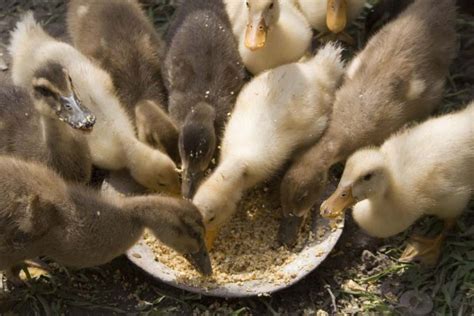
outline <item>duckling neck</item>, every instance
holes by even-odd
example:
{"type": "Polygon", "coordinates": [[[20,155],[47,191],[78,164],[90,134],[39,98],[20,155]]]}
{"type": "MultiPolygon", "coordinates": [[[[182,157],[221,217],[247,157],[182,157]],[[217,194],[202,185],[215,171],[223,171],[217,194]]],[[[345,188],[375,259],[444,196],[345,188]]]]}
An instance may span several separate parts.
{"type": "Polygon", "coordinates": [[[132,197],[122,198],[120,201],[120,206],[130,219],[135,221],[143,227],[153,227],[160,226],[167,227],[166,223],[174,216],[166,212],[170,203],[166,198],[155,196],[138,196],[136,197],[132,197]]]}
{"type": "Polygon", "coordinates": [[[140,167],[147,164],[150,159],[156,154],[156,150],[143,143],[139,141],[135,138],[129,137],[124,138],[122,140],[124,150],[126,165],[131,170],[132,174],[136,173],[140,167]]]}
{"type": "Polygon", "coordinates": [[[391,177],[387,178],[388,183],[385,191],[376,194],[356,204],[353,209],[353,216],[358,225],[371,235],[377,237],[383,238],[395,235],[405,230],[419,218],[419,215],[410,211],[404,204],[397,188],[397,185],[391,177]]]}
{"type": "Polygon", "coordinates": [[[87,166],[90,161],[89,151],[85,139],[81,138],[73,129],[57,119],[41,115],[40,119],[42,138],[43,143],[47,149],[49,156],[50,163],[54,169],[62,175],[66,180],[83,181],[88,181],[90,177],[91,168],[87,166]],[[81,170],[75,170],[74,166],[78,166],[81,170]]]}

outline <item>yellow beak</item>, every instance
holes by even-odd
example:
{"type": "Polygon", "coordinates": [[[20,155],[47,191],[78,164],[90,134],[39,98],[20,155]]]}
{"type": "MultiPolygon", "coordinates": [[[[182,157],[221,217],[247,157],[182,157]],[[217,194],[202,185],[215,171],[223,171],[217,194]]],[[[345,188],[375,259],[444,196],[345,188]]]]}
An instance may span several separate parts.
{"type": "Polygon", "coordinates": [[[218,235],[219,231],[218,229],[210,229],[206,230],[206,239],[205,237],[206,246],[209,252],[212,249],[214,242],[218,235]]]}
{"type": "Polygon", "coordinates": [[[352,196],[352,187],[343,187],[337,189],[327,200],[323,202],[320,208],[320,213],[323,217],[330,218],[335,218],[343,214],[346,209],[354,205],[358,201],[352,196]]]}
{"type": "Polygon", "coordinates": [[[346,0],[327,0],[327,13],[326,20],[327,26],[330,31],[334,33],[338,33],[342,32],[345,28],[347,23],[347,5],[346,0]]]}
{"type": "Polygon", "coordinates": [[[257,23],[249,22],[246,29],[245,38],[245,46],[252,51],[254,51],[262,48],[265,46],[267,34],[267,27],[265,21],[262,16],[257,23]]]}

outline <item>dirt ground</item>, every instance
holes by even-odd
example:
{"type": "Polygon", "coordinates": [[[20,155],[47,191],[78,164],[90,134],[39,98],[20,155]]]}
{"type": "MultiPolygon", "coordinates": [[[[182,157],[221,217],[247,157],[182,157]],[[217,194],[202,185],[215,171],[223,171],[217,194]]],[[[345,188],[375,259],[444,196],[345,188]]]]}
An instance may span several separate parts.
{"type": "MultiPolygon", "coordinates": [[[[54,273],[31,280],[31,288],[10,289],[0,277],[0,313],[49,315],[62,314],[74,315],[139,314],[254,315],[312,315],[376,313],[415,315],[472,315],[474,310],[474,208],[472,203],[447,241],[442,259],[436,268],[423,268],[415,264],[403,264],[397,261],[409,232],[391,239],[381,240],[368,237],[356,227],[349,215],[342,237],[330,256],[319,268],[293,287],[269,296],[243,299],[224,299],[204,297],[178,290],[151,279],[123,256],[102,267],[77,271],[70,271],[51,262],[54,273]]],[[[474,97],[474,20],[472,16],[459,16],[458,26],[460,37],[460,54],[451,70],[441,112],[450,111],[463,105],[474,97]]],[[[1,0],[0,5],[0,50],[8,66],[9,59],[5,50],[9,34],[20,14],[26,10],[33,9],[37,19],[41,21],[52,35],[67,39],[64,23],[65,1],[55,0],[1,0]]],[[[171,0],[148,0],[143,1],[148,14],[160,30],[164,30],[173,10],[171,0]]],[[[414,229],[424,233],[432,233],[440,229],[440,223],[430,218],[421,221],[414,229]]],[[[364,45],[363,26],[365,21],[361,17],[350,31],[358,40],[360,46],[364,45]]]]}

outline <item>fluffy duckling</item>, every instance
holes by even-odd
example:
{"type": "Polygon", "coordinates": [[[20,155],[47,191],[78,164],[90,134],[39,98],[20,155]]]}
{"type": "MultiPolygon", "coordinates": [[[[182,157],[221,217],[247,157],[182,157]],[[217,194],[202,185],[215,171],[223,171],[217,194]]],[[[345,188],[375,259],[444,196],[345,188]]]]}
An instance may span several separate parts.
{"type": "MultiPolygon", "coordinates": [[[[385,24],[394,19],[410,4],[416,0],[379,0],[371,9],[367,14],[365,26],[366,34],[370,35],[376,32],[385,24]]],[[[467,14],[474,15],[474,2],[471,0],[456,0],[457,12],[461,14],[467,14]]]]}
{"type": "Polygon", "coordinates": [[[4,78],[0,78],[0,130],[0,152],[4,154],[10,154],[24,159],[42,162],[56,171],[66,180],[85,183],[90,182],[92,167],[92,162],[84,131],[91,131],[95,122],[95,117],[78,99],[67,71],[58,64],[52,63],[38,69],[34,74],[32,82],[33,90],[32,98],[26,89],[12,85],[4,78]]]}
{"type": "Polygon", "coordinates": [[[288,160],[293,152],[300,147],[316,141],[326,128],[336,88],[339,84],[343,73],[343,64],[341,60],[341,49],[330,44],[320,50],[316,55],[305,62],[288,64],[265,72],[255,78],[243,88],[237,99],[236,107],[225,130],[219,164],[213,173],[198,190],[193,201],[203,214],[205,224],[208,231],[208,241],[210,246],[218,230],[233,214],[244,191],[271,176],[288,160]]]}
{"type": "Polygon", "coordinates": [[[466,207],[474,191],[474,130],[472,124],[474,120],[474,101],[466,109],[455,113],[431,119],[415,127],[401,132],[391,137],[379,148],[364,149],[356,152],[348,159],[343,175],[336,191],[321,206],[321,213],[325,216],[337,216],[347,208],[353,206],[353,217],[358,224],[371,235],[378,237],[388,237],[402,232],[423,215],[436,215],[445,221],[445,230],[434,239],[415,237],[413,243],[402,256],[404,260],[417,258],[428,264],[436,264],[442,242],[448,230],[466,207]]]}
{"type": "Polygon", "coordinates": [[[248,70],[255,75],[265,70],[277,67],[277,66],[298,61],[307,51],[311,45],[312,31],[305,17],[297,8],[292,0],[224,0],[229,17],[232,24],[233,31],[239,43],[239,51],[245,65],[248,70]]]}
{"type": "Polygon", "coordinates": [[[215,150],[220,139],[221,132],[234,106],[236,97],[244,82],[245,70],[240,58],[227,16],[221,0],[189,0],[179,7],[167,33],[167,39],[169,46],[163,69],[163,77],[169,93],[169,113],[180,127],[179,136],[179,150],[181,158],[183,171],[182,182],[182,192],[184,197],[191,198],[215,154],[215,150]]]}
{"type": "Polygon", "coordinates": [[[75,47],[85,55],[91,57],[98,62],[100,66],[110,74],[120,100],[128,111],[130,116],[135,118],[135,124],[138,131],[138,138],[148,144],[165,151],[173,158],[179,159],[177,142],[178,138],[177,128],[165,111],[166,107],[165,89],[161,77],[161,65],[164,55],[164,43],[140,7],[138,1],[112,0],[107,1],[85,0],[74,0],[69,3],[67,18],[68,29],[75,47]]]}
{"type": "Polygon", "coordinates": [[[352,61],[347,68],[343,85],[337,92],[329,126],[321,140],[295,159],[283,178],[281,186],[281,199],[284,216],[281,226],[280,240],[287,245],[295,242],[304,217],[323,191],[326,184],[328,170],[334,164],[343,161],[356,150],[362,147],[381,144],[386,138],[410,121],[422,120],[431,114],[441,100],[446,74],[456,52],[455,9],[454,0],[442,0],[435,3],[428,0],[417,0],[396,19],[389,23],[373,36],[365,48],[352,61]]]}
{"type": "Polygon", "coordinates": [[[301,11],[305,16],[313,28],[320,32],[323,36],[329,32],[331,32],[348,41],[352,41],[348,35],[344,33],[342,33],[348,24],[359,16],[364,7],[366,0],[320,0],[316,1],[312,0],[295,0],[301,11]]]}
{"type": "Polygon", "coordinates": [[[59,64],[68,71],[73,85],[79,98],[97,117],[97,121],[92,132],[87,138],[94,165],[100,168],[110,170],[129,169],[133,177],[142,185],[153,190],[178,192],[179,188],[179,179],[175,164],[168,156],[139,141],[136,137],[134,128],[115,93],[112,81],[110,76],[69,44],[57,40],[48,35],[41,26],[37,24],[31,12],[24,16],[12,33],[10,49],[13,58],[12,75],[15,84],[32,89],[31,84],[35,71],[53,62],[59,64]]]}
{"type": "Polygon", "coordinates": [[[43,165],[7,157],[0,157],[0,185],[3,196],[0,200],[0,270],[8,270],[14,281],[16,266],[28,259],[44,256],[48,257],[61,264],[75,268],[84,268],[103,264],[124,253],[137,242],[147,227],[157,238],[186,257],[201,273],[208,275],[213,273],[204,241],[205,231],[200,213],[189,201],[157,196],[123,197],[112,195],[100,194],[81,185],[68,184],[54,172],[43,165]]]}

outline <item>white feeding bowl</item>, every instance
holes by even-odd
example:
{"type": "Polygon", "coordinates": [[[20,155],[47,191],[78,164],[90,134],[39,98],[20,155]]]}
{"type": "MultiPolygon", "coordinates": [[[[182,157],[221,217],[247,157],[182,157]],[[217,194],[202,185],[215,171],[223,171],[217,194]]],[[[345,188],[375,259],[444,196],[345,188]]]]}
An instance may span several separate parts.
{"type": "Polygon", "coordinates": [[[155,255],[150,247],[142,240],[127,252],[127,256],[132,262],[154,278],[174,287],[208,296],[212,296],[230,298],[255,296],[269,294],[286,288],[298,282],[319,266],[324,261],[336,244],[342,232],[344,222],[339,222],[337,228],[332,231],[329,227],[329,221],[318,216],[311,227],[314,233],[318,227],[324,227],[328,228],[324,236],[307,243],[292,262],[281,266],[281,272],[290,276],[290,280],[283,283],[274,283],[264,279],[217,285],[211,288],[206,288],[188,285],[179,279],[179,273],[160,262],[155,260],[155,255]]]}
{"type": "MultiPolygon", "coordinates": [[[[318,267],[324,261],[336,244],[342,232],[344,224],[343,220],[339,221],[335,228],[331,228],[330,221],[320,216],[316,210],[311,218],[310,230],[314,238],[308,239],[292,261],[278,267],[278,273],[287,276],[284,281],[273,281],[265,279],[259,279],[234,283],[216,284],[208,288],[186,284],[179,276],[180,272],[174,270],[157,260],[155,254],[143,238],[133,247],[126,254],[130,261],[155,279],[177,288],[208,296],[224,297],[228,298],[257,296],[272,293],[288,287],[298,282],[318,267]]],[[[124,194],[138,194],[144,189],[136,184],[126,172],[115,172],[104,182],[102,190],[124,194]]],[[[324,195],[316,205],[318,205],[334,191],[336,183],[332,182],[328,186],[324,195]]]]}

